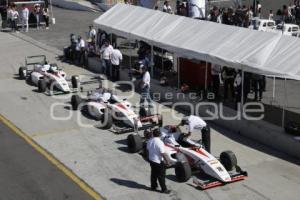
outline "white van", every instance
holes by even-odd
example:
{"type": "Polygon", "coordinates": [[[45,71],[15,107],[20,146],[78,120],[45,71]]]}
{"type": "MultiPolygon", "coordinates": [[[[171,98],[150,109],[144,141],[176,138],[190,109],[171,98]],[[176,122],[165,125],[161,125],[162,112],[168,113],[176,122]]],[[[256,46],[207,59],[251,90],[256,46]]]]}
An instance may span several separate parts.
{"type": "Polygon", "coordinates": [[[257,31],[262,31],[266,32],[271,31],[275,29],[276,25],[274,20],[264,19],[255,18],[251,21],[251,25],[249,27],[250,29],[259,30],[257,31]]]}
{"type": "Polygon", "coordinates": [[[276,30],[274,31],[278,32],[282,32],[283,36],[284,35],[292,36],[294,33],[294,35],[298,33],[299,31],[299,26],[294,24],[279,24],[276,26],[276,30]]]}

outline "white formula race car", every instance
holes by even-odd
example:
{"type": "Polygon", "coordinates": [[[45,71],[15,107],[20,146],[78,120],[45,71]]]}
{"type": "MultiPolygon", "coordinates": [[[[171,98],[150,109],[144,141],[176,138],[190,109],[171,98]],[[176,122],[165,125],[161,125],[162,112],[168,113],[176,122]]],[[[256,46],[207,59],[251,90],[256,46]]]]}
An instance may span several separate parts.
{"type": "Polygon", "coordinates": [[[71,103],[73,110],[80,110],[87,113],[88,115],[101,122],[101,128],[108,129],[112,127],[114,120],[121,122],[127,127],[119,128],[115,127],[112,131],[119,134],[133,131],[136,129],[143,129],[151,127],[155,125],[162,125],[162,117],[159,115],[152,115],[140,117],[134,111],[133,107],[131,103],[125,99],[121,99],[119,98],[109,90],[103,88],[99,88],[92,91],[89,91],[86,98],[83,98],[78,95],[73,95],[71,98],[71,103]]]}
{"type": "MultiPolygon", "coordinates": [[[[45,92],[48,88],[50,92],[55,89],[60,91],[64,93],[68,93],[72,91],[66,79],[67,75],[63,70],[58,68],[57,64],[48,64],[47,60],[45,55],[38,55],[34,56],[29,56],[25,58],[25,66],[21,66],[19,69],[19,77],[22,79],[26,79],[28,82],[38,86],[38,92],[45,92]]],[[[72,84],[72,88],[78,89],[79,85],[79,76],[72,76],[71,79],[72,84]]]]}
{"type": "MultiPolygon", "coordinates": [[[[183,140],[184,136],[178,128],[169,125],[160,128],[161,138],[165,145],[165,150],[168,156],[169,162],[173,164],[167,168],[175,167],[175,176],[179,182],[187,182],[193,174],[193,181],[196,186],[202,189],[206,189],[230,183],[243,180],[247,177],[247,172],[242,170],[237,164],[237,159],[235,155],[232,151],[225,151],[221,153],[219,158],[217,158],[210,153],[200,144],[196,146],[193,143],[192,145],[183,140]]],[[[137,134],[132,134],[127,137],[127,143],[129,151],[133,153],[142,152],[144,156],[148,156],[146,147],[147,142],[152,136],[150,131],[145,131],[143,138],[137,134]]],[[[210,135],[206,135],[202,134],[202,141],[205,140],[210,143],[210,135]]]]}

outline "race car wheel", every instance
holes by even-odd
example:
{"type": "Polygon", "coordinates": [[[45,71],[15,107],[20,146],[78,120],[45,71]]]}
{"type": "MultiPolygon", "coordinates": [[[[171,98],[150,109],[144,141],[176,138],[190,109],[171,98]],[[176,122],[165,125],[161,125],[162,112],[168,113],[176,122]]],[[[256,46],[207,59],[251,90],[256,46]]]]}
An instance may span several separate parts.
{"type": "Polygon", "coordinates": [[[147,116],[147,112],[145,108],[146,107],[141,107],[139,111],[139,112],[140,117],[146,117],[147,116]]]}
{"type": "Polygon", "coordinates": [[[161,127],[163,126],[163,117],[164,116],[160,115],[158,117],[158,126],[161,127]]]}
{"type": "Polygon", "coordinates": [[[206,127],[202,128],[201,132],[202,134],[202,145],[204,146],[205,150],[209,152],[210,154],[211,148],[211,140],[210,127],[207,125],[206,127]]]}
{"type": "Polygon", "coordinates": [[[191,173],[191,168],[188,162],[178,162],[177,164],[176,162],[175,169],[175,174],[178,182],[185,182],[189,180],[191,176],[192,172],[191,173]]]}
{"type": "Polygon", "coordinates": [[[142,150],[143,148],[143,143],[142,139],[139,135],[135,135],[131,134],[129,136],[128,134],[127,140],[127,144],[129,152],[134,153],[136,153],[142,150]]]}
{"type": "Polygon", "coordinates": [[[78,110],[79,105],[82,103],[82,100],[80,96],[78,95],[72,95],[71,99],[71,103],[73,110],[78,110]]]}
{"type": "Polygon", "coordinates": [[[73,89],[74,88],[79,88],[79,76],[75,75],[71,77],[71,81],[73,89]]]}
{"type": "Polygon", "coordinates": [[[46,81],[43,79],[42,79],[38,81],[38,91],[42,93],[46,91],[47,87],[46,81]]]}
{"type": "Polygon", "coordinates": [[[237,167],[237,159],[235,155],[232,151],[225,151],[220,154],[220,161],[223,166],[224,166],[227,171],[231,171],[233,170],[236,165],[237,167]]]}
{"type": "Polygon", "coordinates": [[[25,67],[20,67],[19,70],[19,76],[21,79],[25,79],[26,77],[26,73],[27,71],[25,67]]]}
{"type": "Polygon", "coordinates": [[[110,129],[112,127],[113,123],[113,119],[111,113],[108,112],[108,110],[105,110],[103,115],[100,120],[101,124],[101,128],[104,129],[110,129]]]}

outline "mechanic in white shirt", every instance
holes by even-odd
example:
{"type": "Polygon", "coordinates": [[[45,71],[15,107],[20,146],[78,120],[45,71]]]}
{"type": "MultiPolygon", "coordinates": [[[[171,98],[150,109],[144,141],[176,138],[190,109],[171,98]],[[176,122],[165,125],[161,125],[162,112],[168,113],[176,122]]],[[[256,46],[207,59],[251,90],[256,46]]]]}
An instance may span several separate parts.
{"type": "Polygon", "coordinates": [[[22,31],[28,32],[28,27],[29,27],[28,23],[29,15],[29,9],[24,5],[26,4],[22,4],[21,17],[22,27],[22,31]],[[26,27],[25,31],[24,28],[24,27],[26,27]]]}
{"type": "Polygon", "coordinates": [[[123,59],[122,53],[121,53],[119,49],[113,49],[111,55],[112,71],[112,80],[115,81],[119,81],[120,79],[120,64],[123,59]]]}
{"type": "Polygon", "coordinates": [[[112,44],[111,46],[108,40],[105,40],[103,45],[102,46],[100,50],[100,53],[102,61],[103,68],[105,69],[105,73],[108,79],[109,77],[110,79],[111,73],[111,56],[113,49],[112,44]]]}
{"type": "Polygon", "coordinates": [[[150,107],[151,101],[152,101],[150,95],[150,83],[151,79],[150,74],[147,67],[142,65],[141,67],[142,75],[143,75],[141,84],[141,88],[142,92],[141,93],[140,106],[143,107],[144,107],[145,99],[148,103],[148,107],[150,107]]]}
{"type": "Polygon", "coordinates": [[[157,181],[159,182],[161,189],[162,193],[170,193],[170,190],[167,189],[165,182],[165,172],[166,174],[165,167],[165,163],[167,166],[169,165],[167,157],[167,155],[165,152],[165,148],[164,144],[161,140],[160,137],[160,133],[159,129],[155,129],[153,132],[153,138],[150,139],[147,143],[147,148],[149,155],[149,161],[151,169],[151,190],[156,191],[158,186],[157,181]]]}
{"type": "Polygon", "coordinates": [[[201,130],[202,134],[208,134],[210,133],[210,129],[207,124],[203,119],[198,116],[192,115],[183,118],[180,123],[177,127],[187,125],[187,127],[188,133],[183,135],[183,136],[182,140],[193,146],[200,147],[202,146],[200,144],[195,142],[188,138],[192,135],[191,134],[195,129],[200,130],[201,130]]]}

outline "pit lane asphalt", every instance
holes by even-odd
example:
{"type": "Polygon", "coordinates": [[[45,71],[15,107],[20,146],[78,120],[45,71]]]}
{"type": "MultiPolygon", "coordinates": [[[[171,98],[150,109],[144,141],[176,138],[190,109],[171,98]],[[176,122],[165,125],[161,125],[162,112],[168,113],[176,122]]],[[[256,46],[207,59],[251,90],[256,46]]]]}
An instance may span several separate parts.
{"type": "Polygon", "coordinates": [[[13,131],[0,121],[0,196],[0,200],[69,200],[87,200],[92,199],[87,193],[82,190],[72,181],[56,167],[53,165],[44,157],[17,135],[13,131]]]}

